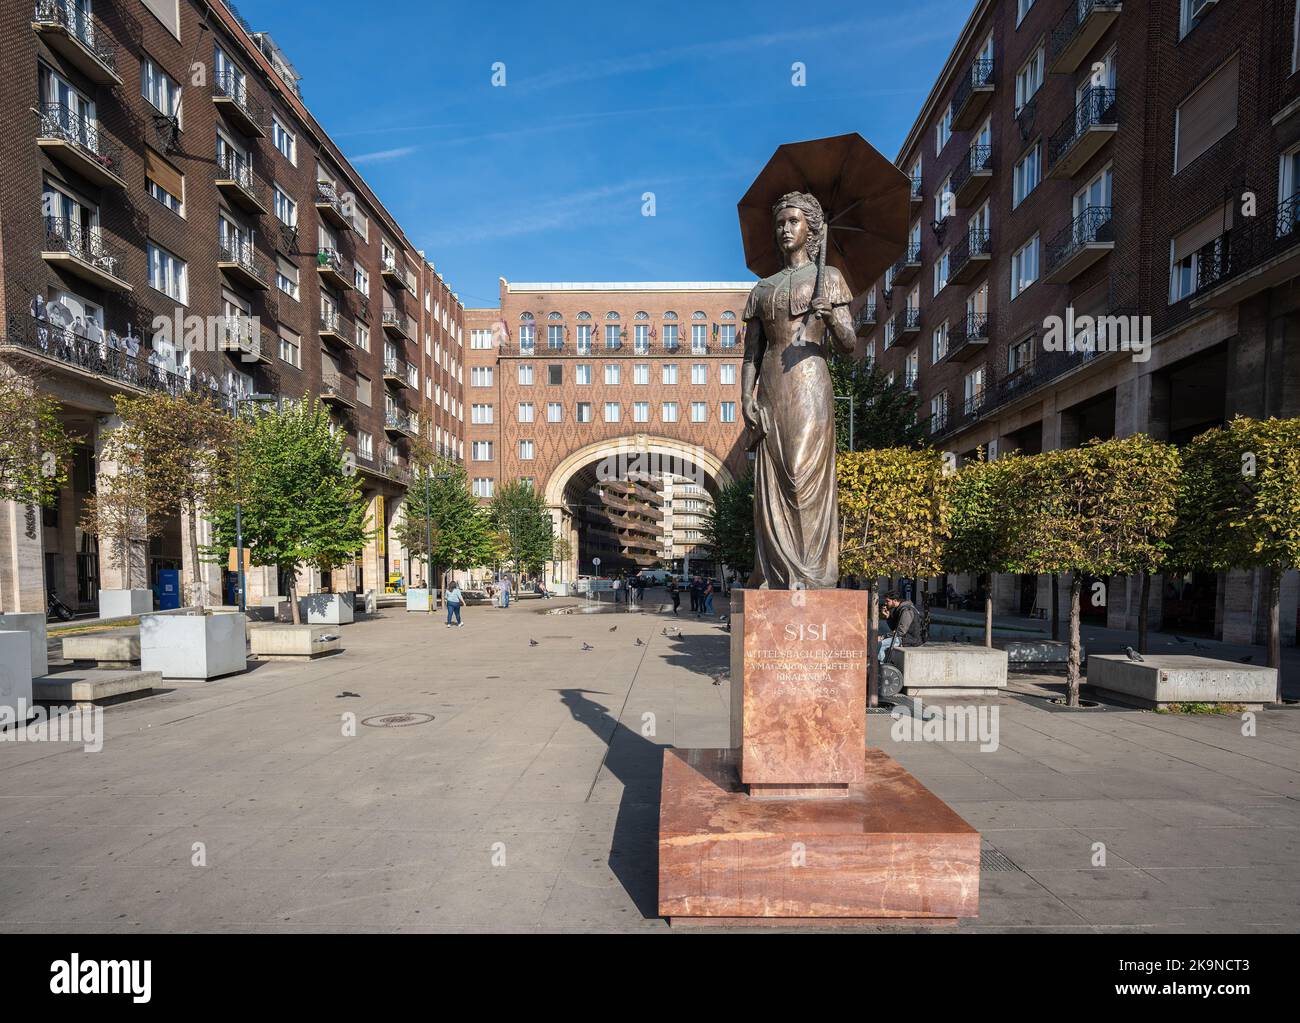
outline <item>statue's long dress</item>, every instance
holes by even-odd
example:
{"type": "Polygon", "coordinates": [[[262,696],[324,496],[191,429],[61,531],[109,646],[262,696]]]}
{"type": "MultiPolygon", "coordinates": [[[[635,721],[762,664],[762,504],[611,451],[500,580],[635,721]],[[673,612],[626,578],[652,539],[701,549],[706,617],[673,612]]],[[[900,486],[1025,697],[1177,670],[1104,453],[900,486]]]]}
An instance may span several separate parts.
{"type": "MultiPolygon", "coordinates": [[[[811,318],[805,346],[793,346],[812,298],[817,270],[812,263],[761,280],[752,290],[745,310],[747,362],[761,357],[756,394],[765,431],[755,451],[755,571],[750,584],[775,589],[836,587],[838,580],[838,517],[835,468],[834,394],[828,364],[831,341],[819,319],[811,318]],[[761,321],[761,333],[755,330],[755,320],[761,321]]],[[[852,296],[839,271],[829,266],[824,270],[823,295],[834,306],[848,306],[852,296]]]]}

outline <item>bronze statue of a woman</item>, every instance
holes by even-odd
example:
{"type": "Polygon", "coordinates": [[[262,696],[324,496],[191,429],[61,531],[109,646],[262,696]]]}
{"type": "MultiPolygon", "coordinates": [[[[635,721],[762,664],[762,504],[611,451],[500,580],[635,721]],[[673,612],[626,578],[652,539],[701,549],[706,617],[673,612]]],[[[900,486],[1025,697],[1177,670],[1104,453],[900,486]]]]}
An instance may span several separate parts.
{"type": "Polygon", "coordinates": [[[773,589],[834,588],[838,580],[838,528],[834,394],[827,360],[830,344],[843,353],[853,352],[855,336],[849,309],[852,294],[840,272],[817,257],[826,228],[821,205],[813,195],[796,192],[783,196],[773,207],[775,239],[784,259],[784,269],[754,285],[745,308],[745,345],[742,378],[743,413],[756,451],[754,491],[755,567],[749,585],[773,589]]]}

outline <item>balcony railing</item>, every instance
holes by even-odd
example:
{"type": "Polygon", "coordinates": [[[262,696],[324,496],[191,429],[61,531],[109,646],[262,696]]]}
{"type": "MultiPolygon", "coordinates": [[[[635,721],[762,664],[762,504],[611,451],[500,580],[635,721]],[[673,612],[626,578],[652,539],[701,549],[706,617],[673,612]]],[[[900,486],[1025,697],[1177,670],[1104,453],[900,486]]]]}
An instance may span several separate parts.
{"type": "Polygon", "coordinates": [[[322,312],[319,333],[322,335],[334,338],[348,345],[354,344],[353,326],[336,311],[332,312],[322,312]]]}
{"type": "Polygon", "coordinates": [[[877,310],[874,296],[858,310],[854,317],[854,325],[855,333],[861,336],[868,332],[876,326],[877,320],[877,310]]]}
{"type": "Polygon", "coordinates": [[[891,284],[907,283],[919,272],[920,264],[920,241],[909,241],[903,257],[892,266],[890,273],[891,284]]]}
{"type": "Polygon", "coordinates": [[[123,184],[122,150],[109,142],[97,123],[61,104],[47,104],[41,111],[38,131],[40,139],[48,143],[61,143],[75,150],[84,165],[80,161],[77,168],[100,184],[114,183],[119,185],[123,184]]]}
{"type": "Polygon", "coordinates": [[[1266,272],[1270,266],[1281,269],[1283,275],[1295,276],[1291,261],[1278,259],[1288,253],[1300,259],[1300,192],[1277,206],[1231,229],[1201,249],[1198,254],[1197,289],[1198,298],[1205,293],[1231,283],[1249,271],[1262,270],[1252,282],[1253,293],[1275,284],[1280,274],[1266,272]]]}
{"type": "Polygon", "coordinates": [[[411,435],[415,432],[410,416],[403,412],[391,409],[386,411],[385,418],[385,429],[411,435]]]}
{"type": "Polygon", "coordinates": [[[958,206],[966,207],[991,175],[993,150],[991,145],[978,144],[970,146],[965,156],[953,170],[951,178],[951,188],[958,206]]]}
{"type": "Polygon", "coordinates": [[[331,248],[322,248],[317,251],[317,268],[319,273],[338,287],[348,289],[352,287],[354,282],[349,265],[338,250],[331,248]]]}
{"type": "Polygon", "coordinates": [[[34,7],[33,24],[38,30],[58,33],[68,40],[67,55],[77,63],[80,69],[99,84],[107,84],[120,81],[117,71],[115,47],[107,37],[92,14],[82,5],[71,0],[37,0],[34,7]]]}
{"type": "Polygon", "coordinates": [[[336,226],[350,228],[352,224],[346,205],[339,196],[335,185],[328,181],[317,181],[316,188],[315,206],[324,216],[336,226]]]}
{"type": "Polygon", "coordinates": [[[931,412],[926,428],[927,435],[935,436],[946,431],[949,419],[949,403],[945,394],[939,408],[931,412]]]}
{"type": "Polygon", "coordinates": [[[918,203],[923,201],[922,175],[918,174],[910,175],[910,199],[912,203],[918,203]]]}
{"type": "Polygon", "coordinates": [[[955,283],[963,283],[977,272],[980,266],[986,264],[991,255],[991,236],[988,228],[970,227],[964,236],[957,241],[952,250],[950,258],[949,281],[955,283]]]}
{"type": "Polygon", "coordinates": [[[268,287],[269,281],[267,264],[256,256],[254,248],[251,242],[236,240],[226,240],[218,242],[218,262],[234,270],[247,279],[248,283],[264,288],[268,287]]]}
{"type": "Polygon", "coordinates": [[[987,348],[990,335],[990,321],[987,314],[968,313],[964,319],[960,319],[952,328],[946,353],[943,357],[943,361],[956,362],[964,361],[987,348]]]}
{"type": "MultiPolygon", "coordinates": [[[[1092,257],[1087,260],[1088,265],[1114,245],[1112,206],[1089,206],[1051,240],[1046,249],[1046,268],[1045,278],[1054,283],[1061,283],[1060,274],[1070,269],[1072,263],[1080,262],[1087,252],[1092,249],[1092,257]]],[[[1077,270],[1070,273],[1068,279],[1078,274],[1077,270]]]]}
{"type": "Polygon", "coordinates": [[[1075,71],[1086,56],[1121,11],[1121,3],[1116,0],[1068,0],[1065,12],[1051,32],[1048,62],[1048,70],[1053,73],[1066,73],[1075,71]]]}
{"type": "Polygon", "coordinates": [[[231,112],[240,128],[248,135],[263,136],[266,132],[264,113],[260,105],[250,97],[246,78],[238,75],[231,69],[214,76],[213,83],[214,99],[231,112]]]}
{"type": "Polygon", "coordinates": [[[408,339],[414,337],[414,328],[411,319],[400,311],[390,308],[382,311],[382,325],[390,331],[408,339]]]}
{"type": "MultiPolygon", "coordinates": [[[[1064,160],[1078,145],[1081,140],[1097,129],[1113,130],[1117,124],[1116,89],[1092,85],[1086,91],[1074,110],[1049,138],[1047,160],[1049,171],[1064,160]]],[[[1081,154],[1081,159],[1092,154],[1081,154]]]]}
{"type": "Polygon", "coordinates": [[[229,182],[234,188],[234,197],[244,208],[264,212],[266,208],[264,185],[253,171],[251,165],[245,160],[237,160],[233,154],[229,153],[218,160],[215,176],[219,186],[229,182]]]}
{"type": "Polygon", "coordinates": [[[83,227],[79,222],[63,218],[50,217],[45,220],[45,238],[43,251],[49,253],[65,253],[90,266],[100,273],[125,284],[124,261],[121,253],[104,244],[100,229],[83,227]]]}
{"type": "Polygon", "coordinates": [[[987,101],[987,98],[993,87],[994,62],[992,58],[981,58],[973,61],[969,73],[960,80],[953,96],[952,105],[954,130],[965,130],[971,127],[974,119],[987,101]]]}
{"type": "Polygon", "coordinates": [[[321,398],[329,403],[339,405],[346,408],[354,408],[357,401],[357,385],[354,381],[337,372],[325,371],[322,375],[321,398]]]}

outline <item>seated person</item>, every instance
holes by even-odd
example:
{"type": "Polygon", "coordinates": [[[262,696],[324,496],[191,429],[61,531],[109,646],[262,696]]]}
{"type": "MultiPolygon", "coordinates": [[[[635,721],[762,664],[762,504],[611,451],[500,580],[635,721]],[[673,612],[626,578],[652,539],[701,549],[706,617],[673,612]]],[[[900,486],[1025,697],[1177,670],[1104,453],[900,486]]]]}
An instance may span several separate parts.
{"type": "Polygon", "coordinates": [[[881,630],[881,657],[888,646],[918,646],[922,644],[922,624],[920,612],[910,600],[906,600],[896,591],[891,591],[885,598],[882,608],[886,624],[881,630]]]}

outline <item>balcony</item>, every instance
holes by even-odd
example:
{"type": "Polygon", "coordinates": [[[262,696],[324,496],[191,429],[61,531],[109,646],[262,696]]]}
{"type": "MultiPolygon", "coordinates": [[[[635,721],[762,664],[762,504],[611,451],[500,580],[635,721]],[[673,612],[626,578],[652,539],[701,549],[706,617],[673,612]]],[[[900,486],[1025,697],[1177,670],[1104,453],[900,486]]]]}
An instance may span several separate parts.
{"type": "Polygon", "coordinates": [[[83,227],[80,223],[62,218],[45,218],[45,235],[41,256],[51,266],[64,270],[100,288],[115,292],[130,292],[132,288],[125,278],[124,259],[120,252],[105,246],[99,227],[83,227]]]}
{"type": "Polygon", "coordinates": [[[1200,250],[1198,258],[1197,290],[1190,304],[1194,308],[1224,308],[1300,275],[1300,193],[1276,207],[1230,230],[1200,250]]]}
{"type": "Polygon", "coordinates": [[[266,136],[265,116],[260,106],[249,95],[246,78],[236,76],[233,70],[214,76],[213,89],[213,100],[218,109],[222,110],[233,125],[247,136],[262,137],[266,136]]]}
{"type": "Polygon", "coordinates": [[[928,436],[935,437],[947,431],[949,419],[949,406],[946,393],[938,410],[932,412],[926,423],[925,431],[928,436]]]}
{"type": "Polygon", "coordinates": [[[320,396],[321,400],[335,409],[350,410],[355,409],[357,404],[356,383],[340,374],[328,372],[323,373],[320,396]]]}
{"type": "Polygon", "coordinates": [[[52,158],[100,187],[125,187],[120,148],[112,145],[96,123],[60,104],[49,104],[41,110],[38,131],[38,146],[52,158]]]}
{"type": "Polygon", "coordinates": [[[218,342],[219,349],[232,355],[238,355],[243,362],[260,362],[268,365],[273,362],[274,346],[275,341],[270,332],[256,329],[256,321],[247,317],[230,317],[218,342]]]}
{"type": "Polygon", "coordinates": [[[1121,13],[1122,3],[1102,0],[1070,0],[1065,13],[1051,32],[1047,71],[1053,74],[1065,74],[1075,72],[1100,38],[1121,13]]]}
{"type": "Polygon", "coordinates": [[[1085,209],[1062,231],[1057,234],[1047,246],[1044,281],[1053,284],[1068,283],[1115,248],[1111,207],[1092,206],[1085,209]]]}
{"type": "Polygon", "coordinates": [[[346,348],[354,347],[354,329],[351,323],[341,317],[337,311],[327,311],[322,313],[318,333],[321,338],[346,348]]]}
{"type": "Polygon", "coordinates": [[[920,241],[909,241],[906,251],[903,257],[893,265],[890,277],[891,285],[902,285],[907,284],[914,280],[921,268],[920,247],[920,241]]]}
{"type": "Polygon", "coordinates": [[[390,434],[411,437],[416,436],[416,431],[411,421],[409,414],[396,409],[388,409],[385,416],[385,431],[390,434]]]}
{"type": "Polygon", "coordinates": [[[353,222],[348,213],[346,205],[338,195],[336,186],[332,183],[327,181],[317,181],[314,205],[322,219],[337,228],[349,230],[353,228],[353,222]]]}
{"type": "Polygon", "coordinates": [[[873,297],[857,311],[854,317],[854,329],[857,336],[864,337],[870,334],[877,324],[877,314],[876,303],[873,297]]]}
{"type": "Polygon", "coordinates": [[[248,162],[237,160],[231,154],[227,154],[224,159],[219,159],[215,174],[215,183],[220,192],[235,205],[248,212],[262,214],[267,213],[265,185],[253,172],[248,162]]]}
{"type": "Polygon", "coordinates": [[[892,318],[893,328],[892,338],[889,343],[885,345],[885,351],[893,347],[901,339],[918,334],[920,329],[920,308],[905,307],[892,318]]]}
{"type": "Polygon", "coordinates": [[[960,284],[967,284],[986,270],[991,260],[991,236],[989,230],[971,226],[963,237],[953,247],[950,257],[949,283],[960,284]]]}
{"type": "MultiPolygon", "coordinates": [[[[383,309],[382,316],[382,324],[389,335],[408,340],[414,340],[416,336],[416,329],[412,320],[405,314],[395,309],[383,309]]],[[[534,350],[531,345],[525,354],[533,354],[534,350]]]]}
{"type": "Polygon", "coordinates": [[[983,58],[973,61],[969,73],[960,80],[952,101],[952,127],[953,131],[966,130],[973,128],[986,107],[994,91],[994,61],[990,58],[983,58]]]}
{"type": "Polygon", "coordinates": [[[1049,139],[1047,157],[1047,178],[1069,179],[1114,136],[1118,128],[1115,89],[1094,86],[1087,89],[1082,100],[1049,139]]]}
{"type": "Polygon", "coordinates": [[[116,67],[116,49],[93,16],[69,0],[37,0],[31,25],[50,48],[97,85],[120,86],[122,81],[116,67]]]}
{"type": "Polygon", "coordinates": [[[414,296],[418,294],[412,275],[407,267],[394,258],[385,261],[381,269],[381,273],[385,280],[401,285],[414,296]]]}
{"type": "Polygon", "coordinates": [[[270,285],[267,265],[257,257],[251,243],[239,240],[219,241],[217,267],[225,272],[229,278],[247,287],[259,290],[268,290],[270,285]]]}
{"type": "Polygon", "coordinates": [[[951,183],[957,207],[965,208],[973,206],[975,200],[992,178],[992,145],[972,145],[965,156],[952,172],[951,183]]]}
{"type": "Polygon", "coordinates": [[[409,484],[411,479],[411,472],[407,463],[396,457],[385,457],[381,462],[381,472],[384,476],[403,484],[409,484]]]}
{"type": "Polygon", "coordinates": [[[322,281],[344,291],[351,289],[355,283],[352,274],[352,269],[336,249],[319,249],[317,255],[317,269],[322,281]]]}
{"type": "Polygon", "coordinates": [[[408,375],[408,368],[404,360],[393,358],[385,358],[383,374],[386,382],[401,387],[412,387],[408,375]]]}
{"type": "Polygon", "coordinates": [[[990,322],[987,315],[971,313],[957,323],[952,330],[947,351],[942,361],[949,362],[965,362],[987,350],[990,337],[990,322]]]}
{"type": "Polygon", "coordinates": [[[82,377],[110,382],[116,390],[124,386],[140,391],[165,391],[176,396],[190,391],[190,381],[186,376],[169,371],[150,347],[141,357],[142,339],[130,333],[122,335],[111,329],[106,333],[94,323],[90,328],[60,326],[42,316],[27,318],[24,323],[11,316],[8,330],[0,340],[0,349],[16,351],[82,377]]]}
{"type": "Polygon", "coordinates": [[[914,215],[924,201],[922,186],[922,177],[920,174],[910,175],[910,197],[911,211],[914,215]]]}

